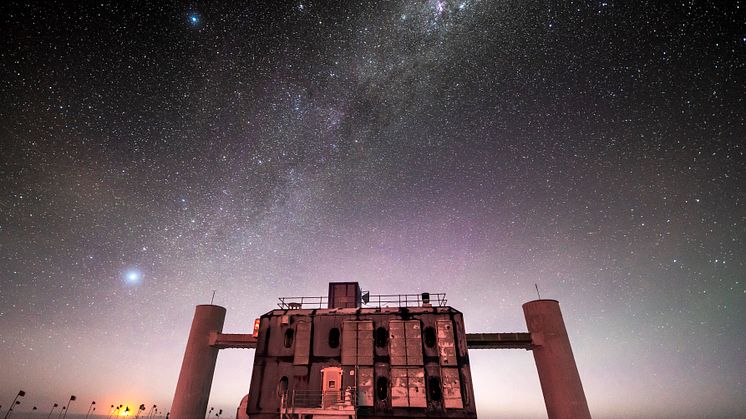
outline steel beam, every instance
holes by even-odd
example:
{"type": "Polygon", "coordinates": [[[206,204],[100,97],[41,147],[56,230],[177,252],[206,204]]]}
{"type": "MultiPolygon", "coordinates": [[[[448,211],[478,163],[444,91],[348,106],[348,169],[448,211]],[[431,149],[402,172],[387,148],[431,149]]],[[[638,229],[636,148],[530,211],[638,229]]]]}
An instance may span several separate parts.
{"type": "Polygon", "coordinates": [[[467,342],[468,349],[523,349],[530,350],[532,347],[531,334],[527,332],[514,332],[512,333],[470,333],[466,334],[467,342]]]}

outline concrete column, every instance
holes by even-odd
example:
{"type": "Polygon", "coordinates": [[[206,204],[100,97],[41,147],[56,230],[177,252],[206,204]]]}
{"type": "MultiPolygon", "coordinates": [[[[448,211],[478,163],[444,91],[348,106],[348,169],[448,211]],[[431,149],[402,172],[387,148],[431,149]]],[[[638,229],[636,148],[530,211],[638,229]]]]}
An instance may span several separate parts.
{"type": "Polygon", "coordinates": [[[523,308],[528,330],[531,334],[532,342],[532,349],[548,414],[548,419],[590,419],[591,417],[559,305],[558,301],[545,299],[532,301],[524,304],[523,308]]]}
{"type": "Polygon", "coordinates": [[[204,418],[206,414],[217,356],[219,350],[209,345],[211,333],[221,333],[227,309],[214,305],[198,305],[196,308],[188,339],[172,405],[170,417],[174,419],[187,419],[204,418]]]}

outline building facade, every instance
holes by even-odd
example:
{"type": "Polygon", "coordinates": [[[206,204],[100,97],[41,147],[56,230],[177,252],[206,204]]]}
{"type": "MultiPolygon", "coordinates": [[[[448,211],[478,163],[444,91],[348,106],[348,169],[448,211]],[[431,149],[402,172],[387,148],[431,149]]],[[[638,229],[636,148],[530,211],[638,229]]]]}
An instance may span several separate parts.
{"type": "Polygon", "coordinates": [[[528,332],[466,333],[462,313],[448,306],[444,294],[373,295],[362,293],[357,283],[330,283],[328,297],[281,297],[278,307],[256,320],[252,334],[222,332],[226,308],[210,304],[196,306],[170,413],[171,419],[200,419],[205,417],[218,351],[227,348],[256,349],[249,394],[243,398],[237,410],[237,419],[259,418],[318,419],[408,417],[477,418],[468,349],[524,349],[533,353],[549,419],[591,419],[590,414],[558,300],[538,299],[522,304],[528,332]]]}
{"type": "Polygon", "coordinates": [[[326,308],[306,308],[323,305],[324,300],[299,302],[281,299],[280,308],[261,315],[248,402],[247,413],[250,418],[273,418],[282,417],[305,418],[348,417],[382,418],[399,417],[434,417],[477,418],[463,318],[459,311],[445,305],[445,298],[431,304],[428,294],[389,296],[369,303],[372,307],[361,307],[362,296],[357,283],[331,283],[326,308]]]}

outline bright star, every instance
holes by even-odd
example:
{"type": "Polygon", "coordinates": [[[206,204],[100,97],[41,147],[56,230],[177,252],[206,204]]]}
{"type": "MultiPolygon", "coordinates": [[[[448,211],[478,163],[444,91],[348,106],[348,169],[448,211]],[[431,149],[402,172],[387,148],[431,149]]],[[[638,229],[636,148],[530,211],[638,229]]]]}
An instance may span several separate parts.
{"type": "Polygon", "coordinates": [[[188,17],[189,22],[194,26],[198,25],[200,21],[200,18],[198,14],[194,13],[192,15],[191,13],[188,17]]]}
{"type": "Polygon", "coordinates": [[[125,278],[128,284],[134,284],[139,283],[142,278],[142,274],[138,271],[134,270],[130,270],[125,273],[125,278]]]}

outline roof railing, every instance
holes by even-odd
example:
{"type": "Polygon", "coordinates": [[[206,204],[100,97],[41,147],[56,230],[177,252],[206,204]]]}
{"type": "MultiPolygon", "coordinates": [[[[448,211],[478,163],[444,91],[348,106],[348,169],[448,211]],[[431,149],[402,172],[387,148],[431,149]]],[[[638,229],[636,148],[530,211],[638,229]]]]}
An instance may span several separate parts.
{"type": "Polygon", "coordinates": [[[312,297],[307,296],[303,297],[280,297],[278,305],[281,309],[314,309],[327,308],[327,297],[312,297]]]}
{"type": "MultiPolygon", "coordinates": [[[[397,294],[390,294],[372,295],[364,293],[361,307],[366,308],[399,307],[422,307],[427,305],[443,307],[447,305],[446,293],[397,294]]],[[[305,296],[303,297],[279,297],[278,306],[282,309],[318,309],[327,308],[328,304],[328,297],[313,297],[305,296]]]]}
{"type": "Polygon", "coordinates": [[[285,409],[308,408],[337,409],[341,407],[354,407],[357,403],[357,387],[348,387],[343,390],[328,390],[324,391],[304,390],[290,390],[283,395],[283,403],[281,403],[285,409]]]}

